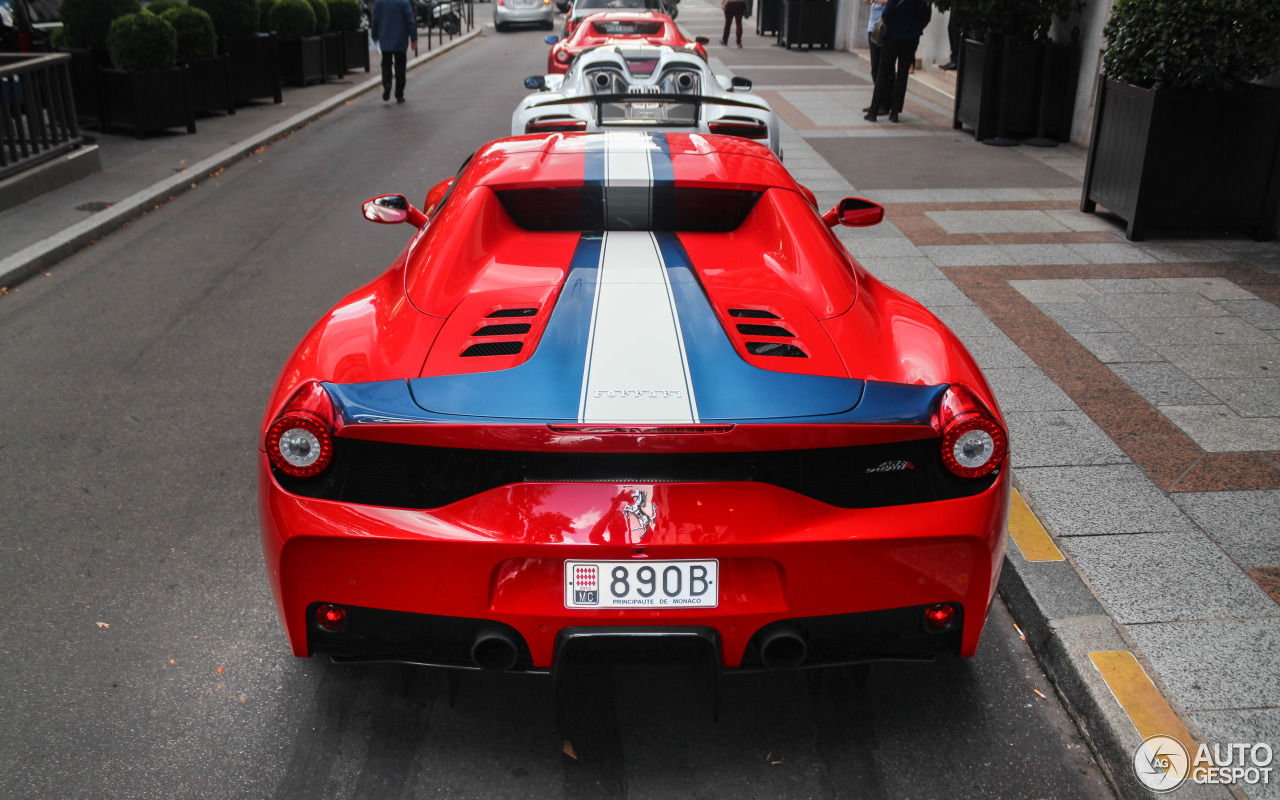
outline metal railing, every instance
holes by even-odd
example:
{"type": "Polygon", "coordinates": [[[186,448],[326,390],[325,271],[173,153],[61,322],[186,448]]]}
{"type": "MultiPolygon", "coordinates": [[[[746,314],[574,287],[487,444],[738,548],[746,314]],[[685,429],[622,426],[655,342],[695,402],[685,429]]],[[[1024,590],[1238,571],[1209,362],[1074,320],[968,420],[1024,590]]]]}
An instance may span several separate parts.
{"type": "MultiPolygon", "coordinates": [[[[474,19],[474,0],[450,0],[448,4],[452,14],[458,19],[458,28],[456,32],[439,25],[420,26],[418,31],[424,31],[428,50],[433,49],[433,38],[437,44],[443,44],[446,36],[450,42],[455,36],[472,30],[475,24],[474,19]]],[[[424,0],[429,4],[432,0],[424,0]]],[[[415,3],[423,0],[414,0],[415,3]]]]}
{"type": "Polygon", "coordinates": [[[69,68],[70,56],[66,54],[0,54],[0,181],[83,145],[71,92],[69,68]]]}

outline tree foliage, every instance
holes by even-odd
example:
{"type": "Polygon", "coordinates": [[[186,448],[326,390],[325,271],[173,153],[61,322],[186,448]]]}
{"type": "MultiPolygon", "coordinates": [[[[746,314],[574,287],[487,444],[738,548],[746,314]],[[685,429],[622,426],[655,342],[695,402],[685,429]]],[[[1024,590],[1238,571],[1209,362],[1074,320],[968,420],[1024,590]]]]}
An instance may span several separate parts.
{"type": "Polygon", "coordinates": [[[1272,74],[1280,65],[1280,3],[1275,0],[1117,0],[1104,31],[1107,47],[1104,54],[1104,71],[1109,79],[1144,87],[1162,86],[1186,90],[1215,90],[1235,88],[1252,80],[1272,74]]]}
{"type": "Polygon", "coordinates": [[[997,37],[1028,43],[1048,40],[1055,17],[1064,21],[1073,13],[1079,13],[1086,4],[1081,0],[931,0],[940,11],[954,14],[966,35],[984,41],[997,37]]]}

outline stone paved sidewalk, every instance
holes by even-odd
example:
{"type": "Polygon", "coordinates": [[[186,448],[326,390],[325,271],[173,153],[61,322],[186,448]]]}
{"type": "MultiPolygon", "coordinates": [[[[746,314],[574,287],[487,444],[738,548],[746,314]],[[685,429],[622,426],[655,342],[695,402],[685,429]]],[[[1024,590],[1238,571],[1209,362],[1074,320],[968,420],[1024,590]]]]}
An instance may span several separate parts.
{"type": "MultiPolygon", "coordinates": [[[[849,251],[877,277],[921,301],[961,337],[986,372],[1009,423],[1015,484],[1201,742],[1265,741],[1280,747],[1280,468],[1280,247],[1227,234],[1172,237],[1157,231],[1146,243],[1127,242],[1118,218],[1078,211],[1086,152],[1076,146],[997,148],[976,143],[970,132],[952,131],[950,107],[938,90],[912,91],[900,124],[864,122],[861,109],[871,102],[866,57],[841,52],[782,50],[768,38],[748,35],[743,50],[711,46],[716,67],[750,78],[784,121],[784,162],[827,206],[852,193],[886,205],[886,222],[869,229],[837,228],[849,251]]],[[[693,11],[679,20],[691,32],[719,39],[719,14],[693,11]]],[[[1245,788],[1252,798],[1280,798],[1280,785],[1245,788]]],[[[1013,543],[1007,558],[1025,564],[1013,543]]]]}

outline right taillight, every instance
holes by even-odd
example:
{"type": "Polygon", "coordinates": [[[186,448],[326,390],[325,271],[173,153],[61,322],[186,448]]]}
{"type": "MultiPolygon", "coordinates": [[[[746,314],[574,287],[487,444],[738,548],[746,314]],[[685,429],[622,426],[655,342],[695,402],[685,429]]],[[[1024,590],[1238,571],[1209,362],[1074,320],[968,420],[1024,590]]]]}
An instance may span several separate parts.
{"type": "Polygon", "coordinates": [[[708,121],[708,129],[710,133],[735,136],[752,139],[768,139],[768,128],[764,122],[748,118],[725,117],[718,120],[708,121]]]}
{"type": "Polygon", "coordinates": [[[1003,428],[990,411],[967,387],[958,384],[948,387],[941,400],[935,424],[941,435],[940,454],[943,462],[949,471],[960,477],[973,478],[985,476],[999,467],[1007,457],[1007,437],[1003,428]]]}
{"type": "Polygon", "coordinates": [[[285,406],[283,411],[268,428],[264,444],[269,460],[277,470],[294,477],[311,477],[324,471],[333,458],[333,408],[328,395],[318,381],[302,385],[285,406]]]}
{"type": "Polygon", "coordinates": [[[544,117],[529,121],[526,125],[525,134],[535,134],[561,132],[578,132],[586,130],[586,121],[571,118],[561,117],[548,118],[544,117]]]}
{"type": "Polygon", "coordinates": [[[554,55],[554,59],[559,63],[566,64],[570,61],[572,57],[570,53],[563,49],[558,49],[554,55]]]}

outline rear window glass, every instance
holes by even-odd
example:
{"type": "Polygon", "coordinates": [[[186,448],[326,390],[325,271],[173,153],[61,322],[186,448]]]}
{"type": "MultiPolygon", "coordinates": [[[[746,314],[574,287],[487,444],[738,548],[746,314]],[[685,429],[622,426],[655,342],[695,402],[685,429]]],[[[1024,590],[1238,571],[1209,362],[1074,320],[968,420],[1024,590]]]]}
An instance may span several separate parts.
{"type": "Polygon", "coordinates": [[[661,0],[576,0],[573,7],[575,13],[587,9],[613,9],[617,10],[632,9],[640,9],[661,10],[661,0]]]}
{"type": "Polygon", "coordinates": [[[715,188],[685,187],[607,187],[586,185],[573,187],[544,187],[502,190],[497,193],[505,209],[519,227],[532,231],[582,231],[637,230],[704,232],[727,232],[737,228],[754,206],[762,192],[715,188]]]}
{"type": "Polygon", "coordinates": [[[664,27],[662,22],[652,21],[612,21],[593,23],[593,28],[596,34],[607,36],[620,36],[624,35],[645,36],[653,36],[661,33],[664,27]]]}

